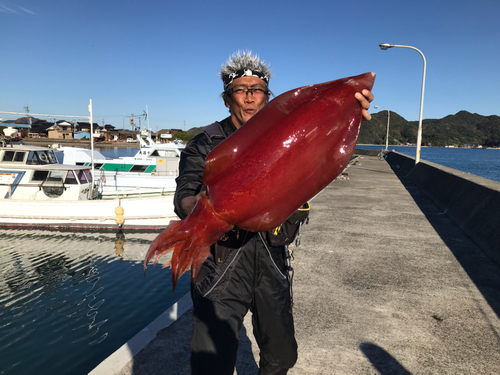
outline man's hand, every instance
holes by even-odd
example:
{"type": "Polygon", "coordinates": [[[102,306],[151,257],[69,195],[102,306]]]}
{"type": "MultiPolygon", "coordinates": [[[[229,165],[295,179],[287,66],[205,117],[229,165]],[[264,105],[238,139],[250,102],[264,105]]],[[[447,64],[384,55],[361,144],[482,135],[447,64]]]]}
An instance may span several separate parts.
{"type": "Polygon", "coordinates": [[[356,99],[358,100],[362,108],[362,114],[363,120],[367,121],[371,120],[371,116],[368,110],[370,106],[370,102],[374,100],[374,95],[369,90],[365,89],[360,93],[358,91],[355,95],[356,99]]]}
{"type": "Polygon", "coordinates": [[[181,204],[183,210],[186,215],[190,213],[196,204],[198,200],[202,197],[207,195],[207,190],[206,186],[203,186],[202,190],[195,196],[189,196],[182,199],[181,204]]]}

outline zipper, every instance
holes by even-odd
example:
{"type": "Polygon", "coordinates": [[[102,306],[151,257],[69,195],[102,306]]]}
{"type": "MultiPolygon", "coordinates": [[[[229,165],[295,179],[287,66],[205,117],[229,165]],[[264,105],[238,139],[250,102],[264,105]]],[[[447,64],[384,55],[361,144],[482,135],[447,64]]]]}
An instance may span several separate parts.
{"type": "Polygon", "coordinates": [[[237,258],[238,255],[242,248],[241,246],[236,252],[234,256],[227,266],[224,270],[220,277],[214,282],[212,286],[203,296],[204,297],[208,296],[218,284],[224,276],[229,268],[234,262],[237,258]]]}

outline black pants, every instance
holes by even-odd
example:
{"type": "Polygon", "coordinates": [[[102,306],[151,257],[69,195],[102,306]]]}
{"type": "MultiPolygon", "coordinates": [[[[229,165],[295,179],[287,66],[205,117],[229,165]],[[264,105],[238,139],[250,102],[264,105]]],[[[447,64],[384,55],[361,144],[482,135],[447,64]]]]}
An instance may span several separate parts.
{"type": "Polygon", "coordinates": [[[205,262],[192,289],[194,311],[193,318],[193,331],[191,351],[191,362],[192,374],[202,374],[233,375],[238,345],[239,333],[245,315],[249,309],[252,313],[253,332],[260,350],[259,374],[285,374],[295,364],[297,357],[297,345],[294,335],[294,327],[291,306],[289,282],[285,268],[282,247],[272,247],[263,243],[261,234],[247,234],[250,239],[240,248],[231,250],[224,262],[218,264],[211,255],[205,262]]]}

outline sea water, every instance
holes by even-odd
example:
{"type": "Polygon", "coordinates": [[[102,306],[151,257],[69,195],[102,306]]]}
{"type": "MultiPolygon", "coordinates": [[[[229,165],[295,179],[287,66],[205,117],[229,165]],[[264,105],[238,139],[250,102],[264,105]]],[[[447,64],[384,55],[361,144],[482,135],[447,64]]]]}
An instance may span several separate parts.
{"type": "MultiPolygon", "coordinates": [[[[500,149],[484,149],[454,148],[422,147],[420,158],[424,160],[439,164],[468,173],[492,180],[500,182],[500,149]]],[[[389,146],[387,150],[392,150],[414,157],[416,153],[416,147],[406,146],[389,146]]],[[[385,146],[362,145],[357,145],[356,148],[361,149],[373,149],[378,150],[385,149],[385,146]]]]}
{"type": "Polygon", "coordinates": [[[28,230],[0,230],[0,374],[86,374],[129,340],[189,291],[190,279],[188,274],[182,276],[173,295],[170,270],[149,266],[144,276],[142,262],[150,244],[157,234],[86,233],[28,230]]]}

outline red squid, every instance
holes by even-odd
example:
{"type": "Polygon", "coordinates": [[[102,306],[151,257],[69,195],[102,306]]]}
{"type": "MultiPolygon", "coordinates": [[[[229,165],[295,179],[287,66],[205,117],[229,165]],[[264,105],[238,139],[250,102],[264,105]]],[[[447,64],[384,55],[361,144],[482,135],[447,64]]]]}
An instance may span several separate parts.
{"type": "Polygon", "coordinates": [[[161,256],[173,251],[172,259],[164,267],[172,266],[173,290],[180,276],[190,268],[193,281],[203,262],[210,254],[210,247],[226,232],[236,226],[247,231],[258,232],[271,230],[279,226],[299,207],[317,194],[336,178],[346,167],[354,151],[362,118],[362,109],[354,94],[365,89],[371,90],[375,79],[375,73],[366,73],[361,75],[303,87],[283,93],[271,101],[235,132],[211,151],[205,161],[203,185],[207,187],[208,195],[200,199],[189,215],[183,220],[171,221],[164,232],[157,236],[149,248],[144,261],[144,271],[149,260],[155,258],[154,265],[161,256]]]}

